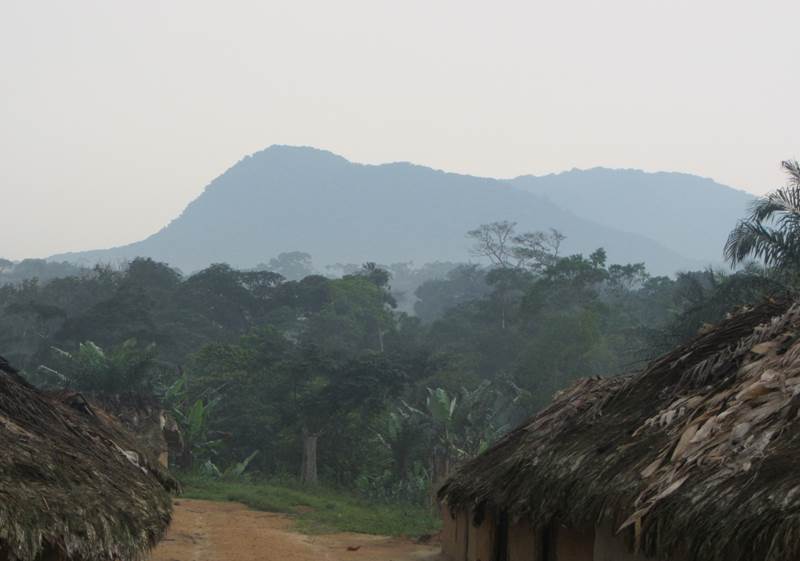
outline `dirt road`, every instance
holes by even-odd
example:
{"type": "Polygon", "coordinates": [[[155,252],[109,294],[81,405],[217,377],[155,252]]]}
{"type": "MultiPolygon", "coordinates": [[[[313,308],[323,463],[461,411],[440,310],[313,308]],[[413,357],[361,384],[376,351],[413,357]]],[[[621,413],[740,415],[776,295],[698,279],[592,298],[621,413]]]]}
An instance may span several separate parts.
{"type": "Polygon", "coordinates": [[[153,553],[150,561],[433,561],[438,559],[439,547],[420,545],[404,539],[346,533],[308,536],[292,531],[292,519],[283,515],[254,511],[238,503],[232,503],[179,499],[176,503],[173,522],[166,537],[153,553]]]}

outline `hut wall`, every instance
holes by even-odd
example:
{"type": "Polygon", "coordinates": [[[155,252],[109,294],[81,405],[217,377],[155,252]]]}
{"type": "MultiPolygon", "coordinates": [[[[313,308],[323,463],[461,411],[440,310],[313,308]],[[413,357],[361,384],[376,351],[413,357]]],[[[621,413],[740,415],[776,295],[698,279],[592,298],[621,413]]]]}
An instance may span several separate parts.
{"type": "Polygon", "coordinates": [[[609,525],[604,525],[596,528],[594,543],[594,561],[648,561],[652,559],[640,553],[634,553],[627,543],[623,536],[614,534],[612,527],[609,525]]]}
{"type": "Polygon", "coordinates": [[[468,530],[467,549],[466,561],[493,561],[496,529],[496,524],[493,518],[487,514],[479,526],[472,525],[468,530]]]}
{"type": "Polygon", "coordinates": [[[455,517],[451,516],[450,512],[446,505],[442,506],[442,515],[443,523],[441,535],[442,557],[448,561],[467,561],[469,542],[469,537],[472,529],[470,513],[463,511],[458,512],[455,517]]]}
{"type": "Polygon", "coordinates": [[[456,543],[454,561],[467,561],[470,530],[472,529],[470,518],[470,513],[463,511],[458,513],[456,520],[456,543]]]}
{"type": "Polygon", "coordinates": [[[590,529],[584,529],[580,530],[564,527],[559,527],[553,531],[552,553],[554,554],[554,559],[549,559],[545,561],[593,561],[594,555],[594,531],[590,529]]]}
{"type": "Polygon", "coordinates": [[[440,506],[442,521],[442,528],[440,534],[440,538],[443,556],[449,561],[463,561],[463,557],[457,558],[458,536],[458,519],[452,516],[449,509],[445,503],[440,506]]]}
{"type": "MultiPolygon", "coordinates": [[[[612,527],[608,524],[597,528],[595,533],[594,552],[594,561],[654,561],[654,558],[647,556],[642,553],[634,553],[628,543],[629,543],[623,536],[615,534],[612,527]]],[[[669,558],[671,561],[683,561],[687,556],[679,554],[669,558]]]]}
{"type": "Polygon", "coordinates": [[[542,559],[542,544],[541,542],[542,532],[533,528],[526,522],[520,522],[509,526],[508,535],[508,561],[546,561],[542,559]]]}

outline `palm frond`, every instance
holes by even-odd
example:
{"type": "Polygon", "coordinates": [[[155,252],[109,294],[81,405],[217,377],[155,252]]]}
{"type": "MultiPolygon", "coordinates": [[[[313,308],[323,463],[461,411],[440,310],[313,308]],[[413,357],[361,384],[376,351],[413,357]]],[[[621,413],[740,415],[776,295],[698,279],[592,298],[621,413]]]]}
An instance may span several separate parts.
{"type": "Polygon", "coordinates": [[[724,252],[726,259],[734,265],[740,264],[750,258],[760,259],[768,266],[780,265],[793,251],[784,232],[776,229],[767,227],[756,221],[746,220],[739,223],[730,234],[726,242],[724,252]]]}
{"type": "Polygon", "coordinates": [[[782,166],[787,173],[789,177],[789,185],[795,188],[800,189],[800,163],[796,160],[787,160],[782,162],[782,166]]]}
{"type": "Polygon", "coordinates": [[[800,269],[800,164],[796,161],[785,161],[781,164],[788,174],[788,181],[786,186],[754,201],[747,218],[739,222],[729,235],[724,248],[724,256],[734,266],[742,263],[749,259],[761,260],[765,266],[780,269],[800,269]]]}

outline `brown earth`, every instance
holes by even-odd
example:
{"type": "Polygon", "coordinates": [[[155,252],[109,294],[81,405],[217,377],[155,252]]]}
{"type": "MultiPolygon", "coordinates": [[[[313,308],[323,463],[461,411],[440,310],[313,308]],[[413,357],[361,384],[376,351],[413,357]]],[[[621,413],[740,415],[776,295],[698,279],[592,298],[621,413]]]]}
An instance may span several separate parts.
{"type": "Polygon", "coordinates": [[[439,546],[419,545],[407,539],[349,533],[306,535],[292,531],[293,520],[285,515],[254,511],[239,503],[180,499],[175,502],[174,518],[167,535],[152,554],[151,561],[431,561],[439,559],[439,546]]]}

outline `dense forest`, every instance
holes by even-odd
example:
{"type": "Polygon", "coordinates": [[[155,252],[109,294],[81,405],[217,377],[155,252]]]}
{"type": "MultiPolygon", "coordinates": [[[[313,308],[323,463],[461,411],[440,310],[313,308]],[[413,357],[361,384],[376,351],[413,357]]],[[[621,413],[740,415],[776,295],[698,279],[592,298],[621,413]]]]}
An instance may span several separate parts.
{"type": "MultiPolygon", "coordinates": [[[[309,484],[319,481],[356,491],[374,499],[425,501],[432,486],[461,461],[476,454],[509,428],[544,406],[557,391],[579,377],[627,373],[741,306],[792,289],[797,250],[787,232],[794,223],[767,224],[787,211],[774,201],[787,191],[779,191],[755,205],[753,213],[733,231],[724,252],[731,263],[742,265],[753,256],[765,265],[748,264],[731,273],[709,270],[682,272],[674,278],[650,275],[643,263],[609,264],[601,247],[589,255],[561,255],[566,232],[521,232],[512,221],[484,224],[467,233],[478,264],[435,264],[417,271],[407,266],[341,266],[339,276],[314,274],[307,254],[287,254],[247,271],[219,263],[189,276],[152,259],[138,258],[119,268],[69,269],[60,275],[9,277],[15,265],[3,260],[6,276],[0,291],[0,347],[35,385],[102,394],[132,393],[162,402],[182,425],[187,450],[175,460],[178,468],[215,477],[246,471],[266,477],[291,476],[309,484]],[[407,287],[419,282],[412,295],[392,288],[396,278],[407,287]]],[[[796,187],[800,173],[788,163],[796,187]]]]}

